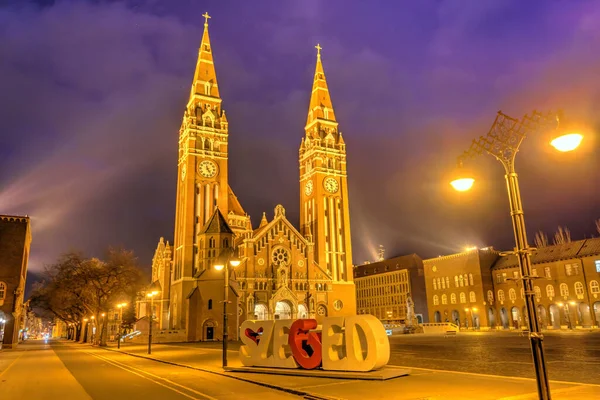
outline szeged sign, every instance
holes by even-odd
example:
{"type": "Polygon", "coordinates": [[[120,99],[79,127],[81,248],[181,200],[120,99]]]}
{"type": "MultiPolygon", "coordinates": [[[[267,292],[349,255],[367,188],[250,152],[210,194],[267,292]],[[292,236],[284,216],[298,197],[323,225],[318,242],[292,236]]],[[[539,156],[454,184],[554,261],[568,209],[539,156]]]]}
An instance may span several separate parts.
{"type": "Polygon", "coordinates": [[[365,372],[380,368],[388,363],[390,355],[389,340],[381,321],[371,315],[356,315],[344,317],[324,317],[320,331],[318,328],[317,321],[313,319],[281,320],[245,320],[241,326],[241,339],[243,344],[239,351],[241,361],[244,366],[315,369],[320,367],[324,370],[339,371],[356,371],[365,372]]]}

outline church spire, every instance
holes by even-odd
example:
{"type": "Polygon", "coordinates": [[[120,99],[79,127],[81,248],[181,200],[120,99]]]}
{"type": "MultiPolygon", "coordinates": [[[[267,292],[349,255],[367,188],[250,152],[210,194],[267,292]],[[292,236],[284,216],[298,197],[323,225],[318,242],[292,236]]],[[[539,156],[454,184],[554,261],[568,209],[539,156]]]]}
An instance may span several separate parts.
{"type": "Polygon", "coordinates": [[[209,96],[215,98],[220,98],[217,82],[216,74],[208,29],[208,19],[212,18],[206,13],[202,15],[205,19],[204,30],[200,47],[190,96],[190,100],[196,95],[209,96]]]}
{"type": "Polygon", "coordinates": [[[312,91],[308,113],[307,121],[306,123],[307,127],[317,119],[326,120],[336,122],[335,116],[330,95],[325,77],[321,56],[322,47],[318,44],[314,47],[317,49],[317,59],[312,91]]]}

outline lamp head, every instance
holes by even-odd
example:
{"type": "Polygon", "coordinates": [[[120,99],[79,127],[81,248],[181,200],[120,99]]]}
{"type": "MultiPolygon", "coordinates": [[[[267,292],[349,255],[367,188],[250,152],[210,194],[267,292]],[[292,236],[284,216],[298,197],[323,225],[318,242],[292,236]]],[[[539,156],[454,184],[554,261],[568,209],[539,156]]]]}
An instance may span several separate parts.
{"type": "Polygon", "coordinates": [[[220,271],[224,269],[225,267],[225,263],[224,263],[219,260],[213,265],[216,270],[220,271]]]}
{"type": "Polygon", "coordinates": [[[231,266],[235,268],[236,267],[240,265],[241,261],[237,256],[233,255],[230,259],[229,262],[231,266]]]}
{"type": "Polygon", "coordinates": [[[582,142],[583,136],[577,129],[571,125],[565,124],[561,111],[557,115],[557,119],[558,125],[555,133],[554,138],[550,143],[555,149],[561,152],[567,152],[575,150],[582,142]]]}
{"type": "Polygon", "coordinates": [[[453,188],[458,191],[462,192],[470,190],[474,183],[474,179],[473,176],[468,169],[463,166],[462,158],[459,158],[458,165],[455,169],[453,175],[453,179],[450,183],[453,188]]]}

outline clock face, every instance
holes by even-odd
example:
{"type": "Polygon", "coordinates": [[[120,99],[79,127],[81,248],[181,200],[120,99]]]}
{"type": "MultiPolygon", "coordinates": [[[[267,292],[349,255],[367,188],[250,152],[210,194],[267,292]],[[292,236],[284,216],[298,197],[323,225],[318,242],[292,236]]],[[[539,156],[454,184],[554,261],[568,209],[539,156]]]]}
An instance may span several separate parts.
{"type": "Polygon", "coordinates": [[[198,169],[199,173],[204,177],[207,178],[211,178],[215,176],[217,172],[217,165],[213,162],[209,160],[204,160],[199,164],[198,169]]]}
{"type": "Polygon", "coordinates": [[[336,193],[339,189],[339,185],[338,181],[335,178],[329,177],[324,180],[324,186],[327,191],[331,193],[336,193]]]}
{"type": "Polygon", "coordinates": [[[309,196],[312,194],[313,190],[313,182],[314,181],[310,180],[305,184],[305,193],[308,197],[309,196]]]}
{"type": "Polygon", "coordinates": [[[184,181],[186,176],[187,169],[185,163],[182,167],[181,172],[181,180],[184,181]]]}

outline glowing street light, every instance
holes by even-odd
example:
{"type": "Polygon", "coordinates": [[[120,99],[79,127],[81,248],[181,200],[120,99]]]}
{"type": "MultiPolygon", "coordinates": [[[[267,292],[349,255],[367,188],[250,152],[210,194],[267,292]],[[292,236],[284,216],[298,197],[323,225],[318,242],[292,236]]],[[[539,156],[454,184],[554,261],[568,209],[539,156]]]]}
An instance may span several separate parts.
{"type": "Polygon", "coordinates": [[[151,354],[152,336],[152,332],[154,316],[153,301],[154,297],[160,293],[160,291],[155,289],[148,293],[147,292],[147,297],[150,298],[150,302],[149,323],[149,328],[148,349],[148,354],[151,354]]]}
{"type": "Polygon", "coordinates": [[[574,150],[581,143],[583,136],[577,133],[569,132],[565,134],[564,128],[558,129],[561,113],[550,113],[544,114],[534,111],[530,116],[526,115],[520,120],[499,112],[487,135],[474,140],[469,148],[458,158],[459,174],[450,184],[458,191],[467,191],[473,186],[474,180],[462,169],[463,161],[477,156],[485,152],[495,157],[504,166],[514,235],[516,244],[514,253],[518,260],[523,282],[528,318],[529,335],[538,389],[539,399],[546,400],[551,399],[547,372],[544,358],[543,339],[538,322],[532,278],[531,249],[528,244],[523,210],[517,174],[515,168],[515,159],[521,144],[527,135],[543,128],[552,127],[561,134],[550,143],[558,150],[562,152],[574,150]]]}
{"type": "Polygon", "coordinates": [[[214,268],[219,271],[224,270],[224,291],[223,314],[223,345],[222,364],[223,368],[227,367],[228,330],[228,324],[227,305],[229,301],[229,265],[234,268],[240,265],[241,261],[235,254],[234,247],[230,247],[223,250],[214,264],[214,268]]]}
{"type": "Polygon", "coordinates": [[[570,134],[566,134],[562,136],[556,138],[549,143],[557,150],[561,152],[568,152],[574,150],[582,143],[583,135],[576,133],[572,133],[570,134]]]}

